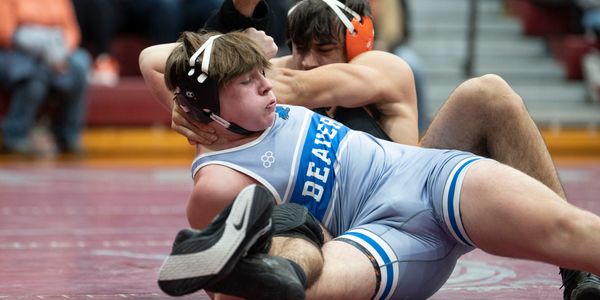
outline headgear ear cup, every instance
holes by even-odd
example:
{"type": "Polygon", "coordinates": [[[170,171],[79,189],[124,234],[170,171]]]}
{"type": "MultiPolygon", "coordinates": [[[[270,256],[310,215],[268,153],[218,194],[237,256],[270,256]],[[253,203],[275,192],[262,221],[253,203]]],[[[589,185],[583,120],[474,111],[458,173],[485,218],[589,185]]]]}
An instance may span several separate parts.
{"type": "Polygon", "coordinates": [[[188,63],[190,68],[188,72],[178,79],[179,84],[176,88],[175,99],[185,112],[193,118],[203,123],[209,123],[214,121],[232,132],[242,135],[247,135],[252,134],[255,132],[247,130],[232,122],[230,122],[219,116],[220,112],[220,106],[219,89],[217,81],[213,78],[209,77],[209,67],[212,49],[215,39],[220,38],[221,34],[210,36],[195,52],[190,58],[188,63]],[[201,65],[200,72],[196,71],[197,65],[197,60],[202,53],[204,53],[201,65]]]}
{"type": "Polygon", "coordinates": [[[373,23],[370,17],[364,16],[362,18],[362,22],[355,18],[353,18],[352,23],[354,27],[354,33],[347,29],[346,32],[346,47],[347,57],[349,61],[358,55],[364,52],[369,51],[373,49],[374,39],[374,32],[373,23]]]}
{"type": "Polygon", "coordinates": [[[347,59],[349,60],[366,51],[373,50],[374,34],[373,23],[370,17],[366,16],[362,17],[353,10],[337,0],[321,0],[330,7],[347,29],[346,32],[346,51],[347,59]],[[342,8],[346,12],[353,16],[352,21],[342,12],[342,8]]]}
{"type": "Polygon", "coordinates": [[[190,115],[195,119],[203,123],[208,123],[213,121],[212,114],[220,114],[219,92],[217,82],[208,76],[208,72],[212,49],[215,40],[221,36],[221,33],[210,37],[196,50],[190,58],[188,63],[190,68],[186,75],[178,79],[179,84],[175,98],[179,105],[186,108],[186,113],[190,115]],[[197,60],[203,52],[204,54],[199,70],[198,71],[197,60]]]}

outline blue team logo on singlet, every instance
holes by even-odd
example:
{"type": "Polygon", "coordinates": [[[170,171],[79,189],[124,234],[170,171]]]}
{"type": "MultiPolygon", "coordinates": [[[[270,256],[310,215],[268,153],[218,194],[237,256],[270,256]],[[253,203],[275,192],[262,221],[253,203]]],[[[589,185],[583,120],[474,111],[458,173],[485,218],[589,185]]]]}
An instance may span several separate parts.
{"type": "Polygon", "coordinates": [[[281,119],[287,120],[289,117],[290,108],[288,107],[277,106],[276,108],[276,112],[281,119]]]}
{"type": "Polygon", "coordinates": [[[334,184],[335,180],[334,167],[336,160],[336,156],[340,143],[348,132],[350,130],[342,124],[329,118],[317,114],[313,114],[303,147],[294,188],[290,201],[304,206],[318,219],[322,221],[330,202],[333,192],[334,184]]]}

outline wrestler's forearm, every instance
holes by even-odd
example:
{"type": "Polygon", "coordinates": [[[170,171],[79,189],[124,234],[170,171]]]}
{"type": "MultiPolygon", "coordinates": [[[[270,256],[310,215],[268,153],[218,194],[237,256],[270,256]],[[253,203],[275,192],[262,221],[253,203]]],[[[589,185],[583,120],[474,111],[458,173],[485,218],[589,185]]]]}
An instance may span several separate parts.
{"type": "Polygon", "coordinates": [[[164,81],[165,63],[168,56],[176,44],[172,43],[173,44],[164,44],[152,46],[145,49],[140,53],[139,60],[140,70],[147,86],[152,93],[167,110],[171,113],[173,101],[173,93],[167,89],[164,81]]]}
{"type": "Polygon", "coordinates": [[[275,68],[267,74],[273,85],[273,89],[279,101],[286,104],[299,105],[311,108],[339,106],[346,107],[358,107],[374,103],[403,103],[416,107],[416,96],[413,77],[409,66],[400,58],[394,55],[379,51],[371,51],[359,56],[349,63],[329,64],[306,71],[296,70],[285,68],[275,68]]]}
{"type": "Polygon", "coordinates": [[[362,66],[352,66],[348,64],[331,64],[308,71],[303,71],[287,69],[282,69],[275,71],[276,75],[270,78],[273,84],[273,89],[275,94],[282,103],[294,105],[299,105],[312,108],[338,106],[349,107],[357,107],[366,105],[374,102],[382,97],[382,92],[383,88],[377,85],[377,80],[371,81],[373,75],[371,70],[362,66]]]}

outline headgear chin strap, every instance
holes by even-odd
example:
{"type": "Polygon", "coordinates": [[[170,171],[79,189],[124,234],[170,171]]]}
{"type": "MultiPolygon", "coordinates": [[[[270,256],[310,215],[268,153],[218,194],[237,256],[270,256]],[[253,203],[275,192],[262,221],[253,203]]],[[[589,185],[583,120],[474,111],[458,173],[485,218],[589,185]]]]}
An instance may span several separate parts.
{"type": "Polygon", "coordinates": [[[189,64],[191,68],[186,75],[177,78],[178,85],[175,91],[175,98],[179,106],[189,115],[194,119],[206,124],[214,121],[236,134],[248,135],[255,132],[247,130],[234,123],[228,121],[219,116],[220,111],[219,92],[218,84],[214,79],[209,77],[208,72],[213,44],[216,39],[222,35],[213,35],[190,57],[189,64]],[[199,74],[196,77],[196,66],[198,58],[202,53],[204,53],[199,74]]]}

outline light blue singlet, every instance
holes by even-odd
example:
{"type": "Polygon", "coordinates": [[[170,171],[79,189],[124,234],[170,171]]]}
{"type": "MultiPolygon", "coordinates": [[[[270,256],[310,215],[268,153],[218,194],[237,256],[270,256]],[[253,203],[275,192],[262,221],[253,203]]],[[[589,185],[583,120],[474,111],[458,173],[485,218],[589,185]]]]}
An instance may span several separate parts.
{"type": "Polygon", "coordinates": [[[320,220],[336,239],[350,243],[375,259],[381,274],[381,281],[375,299],[424,299],[435,293],[449,277],[459,256],[473,249],[473,245],[463,227],[458,208],[461,182],[467,168],[480,157],[459,151],[428,149],[398,144],[374,138],[368,134],[351,130],[340,123],[302,107],[279,105],[273,125],[254,141],[234,148],[200,155],[193,162],[192,175],[206,165],[217,164],[226,166],[252,177],[270,190],[279,203],[293,202],[306,206],[316,218],[320,220]]]}

